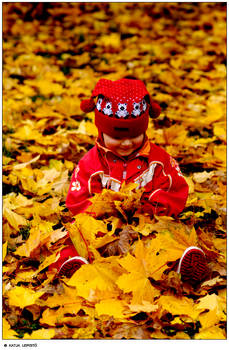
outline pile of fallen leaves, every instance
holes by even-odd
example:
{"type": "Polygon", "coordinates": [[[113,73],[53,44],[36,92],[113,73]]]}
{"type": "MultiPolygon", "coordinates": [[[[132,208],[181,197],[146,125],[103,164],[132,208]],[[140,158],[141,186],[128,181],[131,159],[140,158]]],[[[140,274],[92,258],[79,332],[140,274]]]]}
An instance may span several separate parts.
{"type": "Polygon", "coordinates": [[[3,298],[3,339],[14,339],[226,339],[226,96],[226,3],[25,3],[3,3],[3,298]],[[77,162],[94,144],[97,132],[93,122],[93,112],[86,117],[79,108],[81,98],[88,98],[96,82],[102,77],[114,80],[128,75],[135,76],[145,81],[150,92],[163,109],[157,121],[151,121],[147,136],[177,159],[189,186],[189,198],[185,209],[177,219],[166,217],[151,217],[141,212],[139,199],[142,193],[132,185],[123,185],[119,193],[106,190],[92,198],[92,203],[87,212],[76,216],[74,224],[64,204],[72,172],[77,162]],[[182,281],[172,265],[189,245],[197,245],[205,251],[209,265],[209,278],[198,285],[192,286],[182,281]],[[67,229],[80,254],[91,262],[81,267],[71,278],[60,278],[47,267],[58,258],[58,253],[66,244],[67,229]]]}

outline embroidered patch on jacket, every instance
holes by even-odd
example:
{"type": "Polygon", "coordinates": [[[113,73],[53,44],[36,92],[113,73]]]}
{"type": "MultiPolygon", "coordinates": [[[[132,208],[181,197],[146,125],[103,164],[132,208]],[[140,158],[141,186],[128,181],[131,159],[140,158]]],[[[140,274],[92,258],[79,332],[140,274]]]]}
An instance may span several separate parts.
{"type": "Polygon", "coordinates": [[[79,171],[79,169],[78,165],[75,169],[74,175],[75,181],[72,182],[71,187],[71,191],[79,191],[81,188],[80,182],[76,179],[77,175],[79,171]]]}
{"type": "Polygon", "coordinates": [[[79,191],[81,188],[80,182],[77,180],[73,182],[72,181],[71,187],[71,191],[79,191]]]}

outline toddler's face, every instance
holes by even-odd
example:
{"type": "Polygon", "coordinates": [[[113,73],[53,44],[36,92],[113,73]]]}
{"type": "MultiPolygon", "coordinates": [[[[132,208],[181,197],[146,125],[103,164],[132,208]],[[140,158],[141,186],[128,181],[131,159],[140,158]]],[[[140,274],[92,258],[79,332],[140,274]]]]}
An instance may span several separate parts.
{"type": "Polygon", "coordinates": [[[114,138],[104,133],[103,132],[103,137],[105,146],[113,152],[119,155],[120,156],[128,156],[136,150],[142,145],[144,138],[144,134],[142,134],[136,137],[132,138],[119,138],[121,139],[114,138]]]}

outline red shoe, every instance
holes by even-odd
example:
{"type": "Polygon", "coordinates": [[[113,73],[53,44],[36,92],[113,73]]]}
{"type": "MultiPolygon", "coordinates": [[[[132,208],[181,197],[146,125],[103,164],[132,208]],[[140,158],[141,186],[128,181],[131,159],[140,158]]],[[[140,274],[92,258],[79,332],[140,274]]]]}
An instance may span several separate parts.
{"type": "Polygon", "coordinates": [[[207,275],[209,270],[208,270],[206,258],[205,254],[202,249],[199,248],[194,246],[191,246],[185,250],[181,258],[180,259],[179,264],[176,272],[181,274],[181,279],[188,282],[192,284],[195,284],[202,281],[207,275]]]}
{"type": "Polygon", "coordinates": [[[57,269],[59,277],[60,276],[65,276],[70,278],[76,270],[80,268],[81,265],[88,263],[88,261],[82,257],[79,256],[73,244],[69,240],[69,246],[61,250],[59,259],[54,263],[49,266],[49,270],[57,269]]]}
{"type": "Polygon", "coordinates": [[[61,278],[61,276],[65,276],[69,278],[73,275],[75,271],[76,271],[84,264],[88,264],[88,261],[84,258],[79,256],[75,256],[65,261],[61,266],[58,272],[58,274],[61,278]]]}

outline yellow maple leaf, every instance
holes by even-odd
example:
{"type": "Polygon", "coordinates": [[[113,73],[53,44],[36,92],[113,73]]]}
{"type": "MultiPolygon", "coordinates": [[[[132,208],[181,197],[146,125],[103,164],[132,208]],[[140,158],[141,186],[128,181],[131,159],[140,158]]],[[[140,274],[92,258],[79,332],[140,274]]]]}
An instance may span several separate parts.
{"type": "Polygon", "coordinates": [[[42,314],[42,316],[39,321],[40,321],[40,324],[43,325],[55,326],[57,321],[58,315],[56,311],[56,310],[51,309],[47,308],[42,314]]]}
{"type": "Polygon", "coordinates": [[[44,73],[44,79],[51,81],[62,82],[64,82],[66,79],[65,74],[64,76],[63,72],[59,71],[51,71],[49,70],[44,73]]]}
{"type": "Polygon", "coordinates": [[[15,283],[24,282],[31,282],[31,281],[35,275],[36,275],[37,271],[35,271],[32,269],[26,270],[22,270],[20,268],[15,277],[15,283]]]}
{"type": "Polygon", "coordinates": [[[143,300],[152,301],[154,297],[158,295],[158,291],[152,286],[148,278],[151,274],[149,263],[152,257],[151,253],[143,244],[140,239],[137,243],[135,250],[135,256],[133,256],[129,253],[123,258],[119,259],[119,263],[128,271],[128,273],[124,273],[117,279],[116,283],[120,289],[121,289],[126,293],[132,292],[133,298],[132,303],[142,303],[143,300]]]}
{"type": "Polygon", "coordinates": [[[76,132],[80,134],[92,136],[96,136],[98,135],[98,131],[94,123],[92,123],[88,121],[82,120],[80,123],[78,128],[76,132]]]}
{"type": "Polygon", "coordinates": [[[88,327],[76,329],[74,329],[74,334],[72,335],[72,339],[94,339],[94,335],[97,329],[96,323],[92,320],[88,326],[88,327]]]}
{"type": "Polygon", "coordinates": [[[87,316],[86,315],[86,320],[80,316],[76,314],[80,311],[82,304],[76,301],[76,303],[70,302],[69,303],[59,307],[58,310],[50,309],[49,308],[44,311],[40,320],[41,325],[46,325],[53,326],[62,324],[66,323],[72,325],[72,326],[85,327],[88,322],[84,321],[89,321],[89,317],[87,316]]]}
{"type": "Polygon", "coordinates": [[[4,261],[7,254],[7,250],[8,242],[7,241],[3,244],[2,249],[2,261],[4,261]]]}
{"type": "Polygon", "coordinates": [[[73,224],[67,224],[66,227],[68,231],[74,246],[79,254],[81,256],[87,259],[88,259],[88,246],[82,234],[76,224],[72,225],[73,224]]]}
{"type": "MultiPolygon", "coordinates": [[[[53,218],[58,217],[63,209],[63,208],[60,207],[60,201],[61,200],[56,197],[52,197],[54,198],[49,198],[45,201],[41,203],[36,201],[32,200],[32,205],[28,205],[27,207],[18,207],[15,211],[19,214],[23,214],[27,219],[35,215],[43,218],[46,217],[46,218],[52,215],[53,215],[53,218]]],[[[58,234],[58,231],[55,232],[58,234]]]]}
{"type": "Polygon", "coordinates": [[[108,35],[102,35],[97,41],[99,45],[115,47],[113,48],[119,48],[120,46],[121,41],[120,40],[120,34],[118,33],[111,33],[108,35]]]}
{"type": "Polygon", "coordinates": [[[208,328],[213,326],[219,324],[220,321],[226,321],[226,315],[223,309],[224,302],[223,304],[219,295],[214,294],[208,294],[204,297],[200,298],[198,303],[196,306],[196,310],[198,310],[202,311],[199,317],[199,319],[203,328],[208,328]]]}
{"type": "Polygon", "coordinates": [[[224,106],[218,103],[213,103],[209,101],[208,100],[207,107],[207,118],[204,120],[209,124],[220,120],[225,116],[226,110],[224,106]]]}
{"type": "Polygon", "coordinates": [[[42,136],[42,134],[38,133],[40,132],[36,130],[33,125],[24,125],[20,127],[19,127],[15,133],[11,135],[16,139],[22,140],[24,141],[37,140],[44,136],[42,136]]]}
{"type": "Polygon", "coordinates": [[[12,192],[10,193],[4,197],[3,204],[12,210],[23,207],[23,208],[28,206],[33,205],[33,200],[28,198],[24,196],[20,193],[17,195],[16,193],[12,192]]]}
{"type": "Polygon", "coordinates": [[[35,339],[34,340],[50,339],[54,338],[55,334],[55,329],[49,328],[51,329],[42,328],[38,330],[32,332],[31,335],[27,334],[24,334],[23,339],[31,340],[35,339]]]}
{"type": "Polygon", "coordinates": [[[45,259],[39,267],[34,274],[35,275],[37,274],[44,269],[53,263],[57,261],[58,257],[57,252],[55,252],[55,253],[45,258],[45,259]]]}
{"type": "Polygon", "coordinates": [[[63,88],[61,84],[50,82],[52,81],[38,80],[29,80],[25,81],[26,84],[37,87],[42,95],[46,95],[45,96],[53,94],[54,95],[61,95],[63,91],[63,88]]]}
{"type": "Polygon", "coordinates": [[[7,294],[10,306],[11,305],[12,305],[20,307],[22,309],[27,306],[35,304],[37,299],[44,294],[44,292],[40,292],[31,290],[31,289],[19,286],[15,286],[17,287],[12,288],[7,294]]]}
{"type": "Polygon", "coordinates": [[[118,295],[117,287],[115,283],[120,273],[114,258],[108,258],[106,259],[102,258],[91,264],[82,265],[80,269],[74,273],[74,274],[66,284],[70,286],[75,286],[77,290],[77,295],[89,300],[93,300],[97,298],[96,297],[97,291],[101,291],[102,295],[109,291],[110,297],[118,295]]]}
{"type": "MultiPolygon", "coordinates": [[[[202,313],[199,316],[199,320],[201,324],[201,327],[204,329],[214,326],[216,326],[218,325],[220,320],[223,321],[223,319],[220,319],[219,315],[217,314],[215,310],[210,310],[210,311],[202,313]]],[[[226,321],[225,319],[224,321],[226,321]]]]}
{"type": "Polygon", "coordinates": [[[117,216],[119,212],[125,220],[128,221],[126,214],[126,211],[133,211],[139,208],[140,204],[140,199],[144,190],[145,189],[137,189],[138,184],[132,183],[128,183],[130,184],[123,183],[120,188],[118,192],[111,190],[107,189],[103,189],[101,193],[96,193],[90,200],[92,204],[87,210],[88,213],[92,213],[93,215],[100,216],[105,214],[110,215],[117,216]]]}
{"type": "Polygon", "coordinates": [[[164,311],[169,312],[173,315],[186,315],[191,318],[195,321],[197,318],[199,314],[199,312],[195,309],[195,305],[193,300],[189,298],[182,296],[183,297],[178,297],[171,295],[161,295],[157,301],[156,299],[156,303],[160,308],[161,312],[160,310],[161,315],[162,315],[164,311]]]}
{"type": "Polygon", "coordinates": [[[225,167],[226,165],[226,156],[227,154],[226,149],[226,145],[219,145],[214,147],[214,155],[216,158],[217,159],[221,162],[222,162],[222,166],[225,167]]]}
{"type": "MultiPolygon", "coordinates": [[[[70,83],[67,81],[65,81],[66,87],[68,88],[68,92],[69,96],[62,96],[62,99],[55,105],[57,110],[58,110],[60,117],[61,115],[70,116],[77,115],[82,113],[81,109],[80,108],[80,103],[79,99],[72,98],[71,93],[75,93],[76,90],[82,87],[78,80],[70,83]]],[[[41,113],[41,117],[47,116],[47,111],[41,107],[43,109],[40,109],[41,113]]],[[[46,109],[51,109],[50,108],[50,106],[45,106],[46,109]]],[[[50,115],[50,111],[51,110],[48,110],[48,115],[50,115]]],[[[37,108],[36,112],[37,114],[38,110],[37,108]]],[[[53,113],[52,109],[51,113],[53,113]]],[[[78,126],[78,121],[77,124],[78,126]]]]}
{"type": "Polygon", "coordinates": [[[140,312],[148,312],[146,313],[154,312],[158,310],[158,305],[155,304],[148,301],[143,300],[142,303],[143,304],[134,304],[132,303],[128,305],[128,306],[131,311],[139,313],[140,312]]]}
{"type": "Polygon", "coordinates": [[[134,218],[138,218],[139,222],[138,225],[131,225],[131,228],[136,231],[140,233],[144,236],[147,236],[154,231],[155,231],[155,224],[151,218],[151,217],[146,215],[146,214],[135,213],[134,216],[134,218]]]}
{"type": "Polygon", "coordinates": [[[184,250],[190,246],[196,246],[197,244],[197,236],[196,231],[194,225],[191,229],[189,233],[187,229],[186,229],[184,225],[179,226],[178,223],[176,227],[174,226],[171,230],[174,236],[174,241],[178,242],[177,243],[177,247],[179,250],[179,248],[184,250]]]}
{"type": "Polygon", "coordinates": [[[219,123],[214,123],[213,128],[214,135],[216,136],[223,141],[226,142],[226,127],[225,122],[217,122],[219,123]]]}
{"type": "Polygon", "coordinates": [[[99,257],[99,253],[95,250],[101,247],[118,239],[118,236],[112,236],[116,228],[120,226],[120,220],[114,217],[112,221],[112,217],[106,220],[102,220],[96,219],[90,215],[86,213],[82,213],[75,216],[75,222],[72,224],[67,224],[66,227],[69,233],[74,245],[81,256],[88,258],[88,254],[93,253],[95,257],[99,257]],[[108,232],[107,224],[112,224],[112,229],[108,232]]]}
{"type": "Polygon", "coordinates": [[[218,327],[213,326],[208,328],[202,329],[199,330],[199,333],[195,334],[194,339],[199,340],[203,339],[208,340],[215,340],[222,339],[226,340],[227,338],[225,330],[218,327]]]}
{"type": "Polygon", "coordinates": [[[52,222],[44,221],[40,220],[40,219],[35,217],[32,223],[33,226],[31,227],[30,231],[30,235],[26,242],[22,245],[18,247],[15,253],[16,254],[22,256],[30,257],[34,250],[39,247],[48,242],[49,242],[50,235],[53,230],[52,228],[53,224],[52,222]]]}
{"type": "Polygon", "coordinates": [[[98,316],[105,315],[113,316],[115,318],[124,318],[125,316],[125,308],[124,304],[122,300],[113,299],[109,298],[111,299],[101,300],[99,303],[95,304],[95,309],[98,315],[98,316]]]}
{"type": "Polygon", "coordinates": [[[115,192],[111,190],[103,189],[104,190],[100,193],[96,193],[93,197],[89,199],[92,204],[90,205],[86,211],[86,212],[91,213],[93,213],[93,215],[100,216],[104,215],[105,213],[110,216],[112,215],[116,216],[117,212],[114,203],[115,200],[121,200],[125,198],[125,195],[120,193],[121,192],[115,192]]]}
{"type": "Polygon", "coordinates": [[[58,188],[59,182],[63,182],[67,180],[67,169],[65,172],[59,171],[54,168],[49,169],[45,168],[41,169],[33,169],[27,165],[26,167],[18,169],[14,169],[11,175],[12,177],[12,174],[16,175],[18,179],[21,183],[23,188],[26,192],[33,193],[40,195],[42,195],[46,193],[51,192],[52,188],[58,188]]]}
{"type": "Polygon", "coordinates": [[[41,299],[37,303],[41,306],[47,306],[50,308],[54,308],[59,306],[63,306],[66,308],[71,308],[74,313],[76,314],[82,306],[83,299],[82,298],[77,296],[74,288],[63,285],[63,292],[60,294],[55,293],[54,295],[50,296],[45,300],[41,299]]]}
{"type": "Polygon", "coordinates": [[[40,155],[37,156],[30,160],[26,162],[18,164],[13,166],[14,169],[19,169],[23,168],[28,165],[32,163],[35,163],[40,157],[40,155]]]}
{"type": "Polygon", "coordinates": [[[18,339],[17,334],[14,330],[12,330],[8,321],[4,318],[2,320],[2,338],[5,339],[18,339]]]}
{"type": "Polygon", "coordinates": [[[214,176],[214,172],[210,172],[204,171],[200,173],[194,173],[193,176],[193,180],[197,183],[204,183],[206,180],[211,179],[212,176],[214,176]]]}
{"type": "Polygon", "coordinates": [[[3,216],[9,223],[9,224],[17,230],[18,230],[20,226],[27,226],[28,222],[23,216],[19,215],[8,208],[7,207],[3,207],[3,216]]]}

